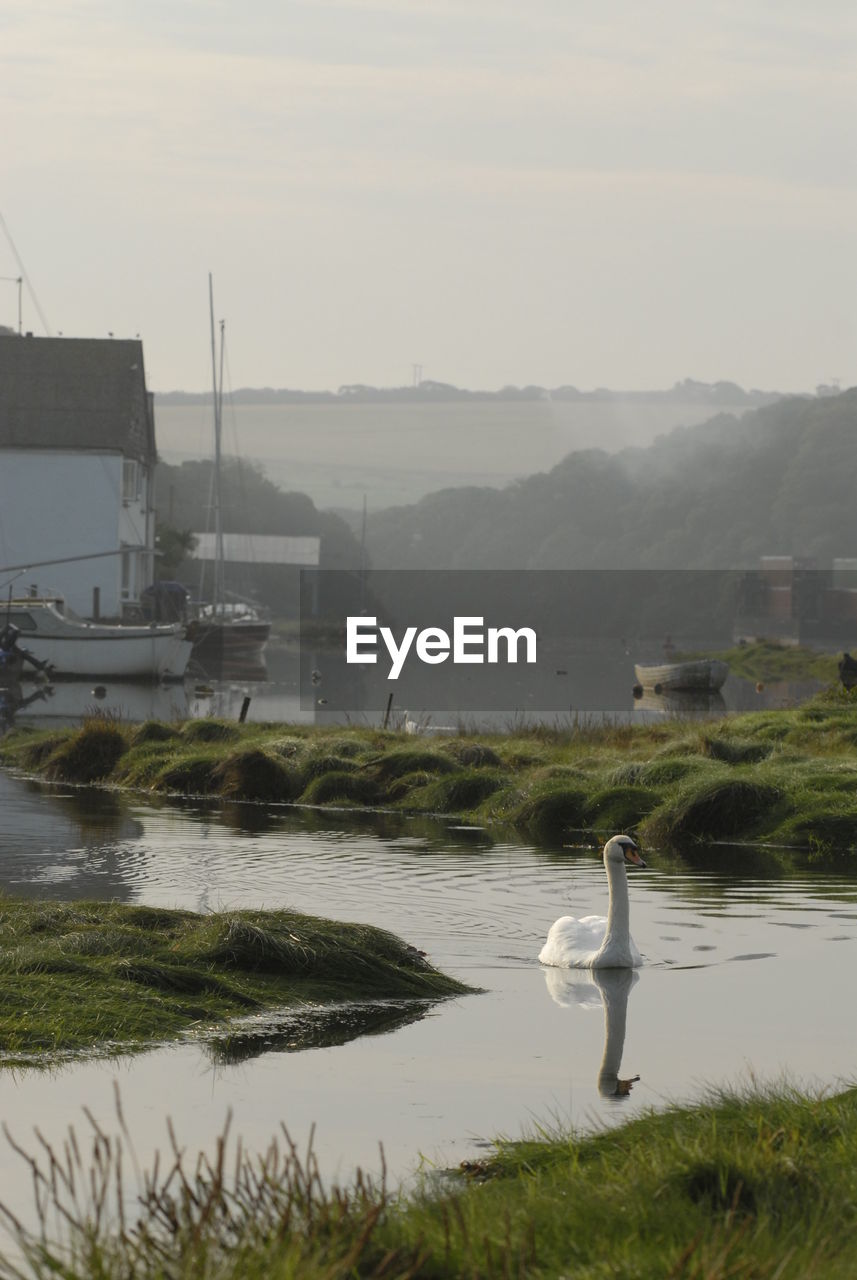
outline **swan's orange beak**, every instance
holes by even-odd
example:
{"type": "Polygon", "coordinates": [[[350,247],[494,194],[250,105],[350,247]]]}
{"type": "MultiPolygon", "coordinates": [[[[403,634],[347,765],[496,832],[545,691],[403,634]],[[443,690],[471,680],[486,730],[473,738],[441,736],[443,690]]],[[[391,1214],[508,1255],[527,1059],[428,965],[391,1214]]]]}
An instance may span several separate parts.
{"type": "Polygon", "coordinates": [[[645,868],[647,865],[636,849],[625,846],[624,853],[626,862],[639,867],[645,868]]]}

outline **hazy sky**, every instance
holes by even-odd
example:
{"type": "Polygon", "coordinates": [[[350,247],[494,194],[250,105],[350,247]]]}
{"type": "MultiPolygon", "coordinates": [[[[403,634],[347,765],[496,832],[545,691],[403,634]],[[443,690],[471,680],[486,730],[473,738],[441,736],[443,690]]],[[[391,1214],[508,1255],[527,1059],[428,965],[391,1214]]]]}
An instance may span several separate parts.
{"type": "MultiPolygon", "coordinates": [[[[857,13],[851,0],[648,0],[288,0],[5,0],[0,8],[0,209],[52,330],[73,336],[143,336],[150,387],[199,389],[209,380],[207,272],[214,273],[217,315],[226,318],[231,386],[335,387],[345,382],[408,383],[416,361],[426,377],[471,387],[516,384],[655,387],[686,376],[789,391],[834,379],[857,384],[857,207],[855,171],[857,13]]],[[[0,323],[17,324],[15,285],[0,280],[0,323]]],[[[0,275],[18,275],[16,260],[0,234],[0,275]]],[[[24,294],[24,327],[43,332],[34,303],[24,294]]]]}

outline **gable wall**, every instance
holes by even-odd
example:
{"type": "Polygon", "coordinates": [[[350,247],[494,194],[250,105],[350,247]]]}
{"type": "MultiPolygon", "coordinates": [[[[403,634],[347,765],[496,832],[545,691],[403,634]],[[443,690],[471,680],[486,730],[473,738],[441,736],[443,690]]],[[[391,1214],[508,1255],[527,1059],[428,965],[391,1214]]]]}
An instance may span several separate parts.
{"type": "MultiPolygon", "coordinates": [[[[152,534],[146,518],[148,470],[143,468],[140,496],[123,504],[123,457],[118,454],[79,453],[67,451],[1,449],[0,454],[0,567],[116,550],[123,544],[134,547],[151,543],[152,534]]],[[[32,583],[42,594],[61,593],[70,607],[83,616],[92,615],[94,586],[100,589],[100,616],[121,616],[123,605],[134,604],[151,578],[151,558],[133,550],[125,563],[129,574],[124,601],[122,582],[122,555],[113,555],[66,564],[52,563],[14,577],[13,593],[24,595],[32,583]]],[[[3,572],[4,583],[15,575],[3,572]]]]}

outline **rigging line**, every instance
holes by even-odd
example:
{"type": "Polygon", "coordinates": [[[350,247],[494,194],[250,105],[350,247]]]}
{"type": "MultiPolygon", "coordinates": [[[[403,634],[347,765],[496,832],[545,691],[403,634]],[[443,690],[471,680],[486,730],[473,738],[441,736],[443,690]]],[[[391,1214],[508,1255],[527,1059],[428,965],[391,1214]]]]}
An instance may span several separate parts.
{"type": "Polygon", "coordinates": [[[52,328],[48,322],[25,268],[2,213],[0,211],[0,224],[10,248],[15,258],[22,277],[26,285],[47,336],[53,336],[52,328]]]}
{"type": "MultiPolygon", "coordinates": [[[[204,508],[205,512],[205,527],[204,532],[207,534],[211,532],[211,523],[213,516],[214,498],[215,469],[212,462],[209,472],[209,489],[207,502],[204,508]]],[[[200,557],[200,574],[199,599],[203,601],[207,563],[205,559],[200,557]]]]}
{"type": "Polygon", "coordinates": [[[25,572],[31,569],[54,566],[58,564],[71,563],[119,555],[128,550],[140,550],[145,548],[139,547],[127,546],[115,550],[83,554],[74,556],[58,557],[49,560],[39,561],[30,561],[23,564],[0,566],[0,573],[4,573],[18,571],[25,572]]]}

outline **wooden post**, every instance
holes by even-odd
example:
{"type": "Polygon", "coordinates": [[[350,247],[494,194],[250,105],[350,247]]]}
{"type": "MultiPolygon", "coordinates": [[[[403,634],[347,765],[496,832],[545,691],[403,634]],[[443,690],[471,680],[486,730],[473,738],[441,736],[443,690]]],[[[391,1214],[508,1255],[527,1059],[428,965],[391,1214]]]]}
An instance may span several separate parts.
{"type": "Polygon", "coordinates": [[[383,720],[383,729],[387,729],[392,706],[393,700],[393,693],[390,691],[383,720]]]}

